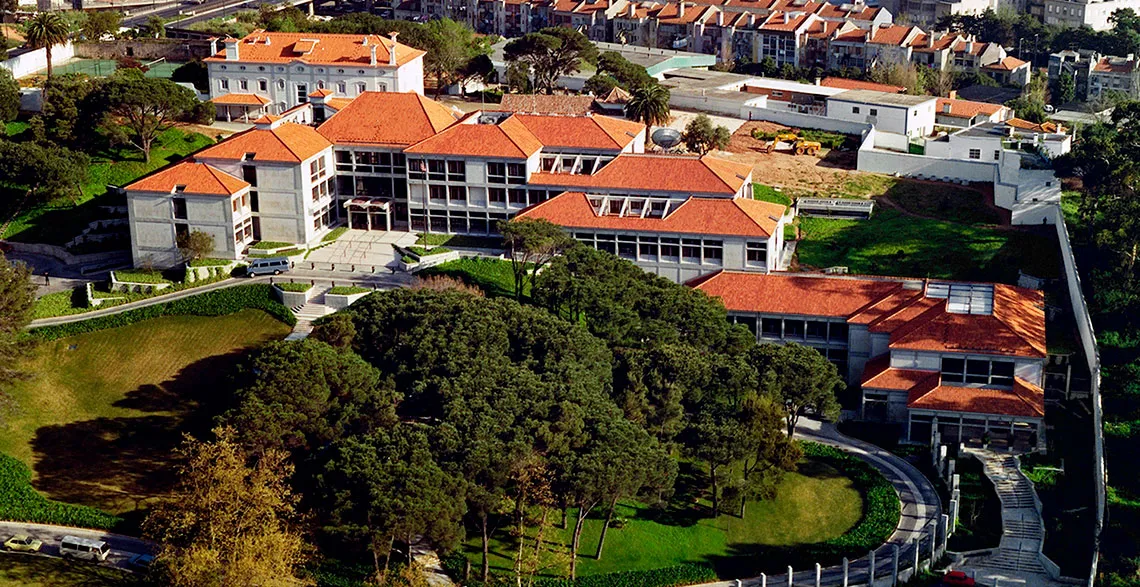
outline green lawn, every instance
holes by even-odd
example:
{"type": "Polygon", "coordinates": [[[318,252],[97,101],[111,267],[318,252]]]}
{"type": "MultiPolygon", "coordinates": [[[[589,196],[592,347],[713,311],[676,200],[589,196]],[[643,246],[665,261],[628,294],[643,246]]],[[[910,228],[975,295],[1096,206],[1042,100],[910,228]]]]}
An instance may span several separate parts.
{"type": "Polygon", "coordinates": [[[1019,268],[1036,276],[1053,277],[1059,275],[1059,249],[1055,238],[1033,232],[917,218],[884,206],[879,206],[870,220],[847,220],[804,217],[800,219],[801,239],[797,251],[800,267],[819,269],[834,266],[847,266],[850,273],[962,279],[1016,283],[1019,268]]]}
{"type": "Polygon", "coordinates": [[[947,184],[910,181],[900,181],[890,187],[884,195],[903,209],[914,214],[965,224],[1002,224],[1001,214],[996,210],[987,206],[985,202],[986,198],[982,193],[969,188],[947,184]]]}
{"type": "Polygon", "coordinates": [[[144,499],[162,492],[169,482],[169,457],[183,430],[208,430],[215,404],[211,395],[221,389],[238,351],[285,336],[291,329],[262,311],[247,310],[222,317],[179,316],[158,318],[122,327],[42,343],[21,367],[36,376],[9,389],[17,407],[0,437],[0,451],[33,467],[35,487],[52,499],[94,506],[115,513],[128,513],[146,504],[144,499]]]}
{"type": "MultiPolygon", "coordinates": [[[[61,198],[19,213],[3,233],[2,238],[23,242],[39,242],[53,244],[61,244],[71,239],[93,220],[108,217],[98,206],[109,204],[123,204],[106,199],[107,185],[124,186],[146,174],[172,163],[212,143],[212,139],[197,133],[188,133],[179,129],[171,129],[162,133],[152,149],[150,162],[145,162],[140,152],[132,148],[119,147],[93,156],[88,180],[81,186],[81,195],[78,199],[61,198]]],[[[6,216],[15,213],[13,209],[0,210],[6,216]]],[[[5,202],[18,202],[15,198],[5,197],[5,202]]],[[[11,124],[7,132],[13,132],[11,124]]]]}
{"type": "Polygon", "coordinates": [[[780,204],[789,207],[792,205],[792,199],[788,196],[775,188],[754,182],[754,199],[780,204]]]}
{"type": "Polygon", "coordinates": [[[71,561],[37,556],[0,554],[0,587],[120,587],[141,585],[140,581],[134,576],[123,571],[79,561],[71,561]]]}
{"type": "MultiPolygon", "coordinates": [[[[653,509],[626,503],[619,504],[617,516],[626,520],[623,527],[609,529],[601,561],[594,558],[605,512],[595,512],[586,521],[579,552],[579,574],[594,575],[619,571],[655,569],[685,563],[706,563],[721,568],[730,558],[767,546],[776,554],[782,548],[822,542],[845,533],[861,519],[863,506],[860,493],[841,472],[822,462],[808,460],[801,463],[799,472],[787,474],[781,483],[776,499],[750,503],[744,519],[725,513],[716,518],[701,517],[701,512],[707,512],[707,502],[695,507],[683,497],[676,499],[685,509],[653,509]]],[[[503,530],[492,544],[492,569],[507,570],[512,566],[516,544],[503,530]]],[[[562,553],[568,548],[573,523],[562,529],[555,518],[555,527],[546,531],[551,549],[562,553]]],[[[481,543],[476,533],[470,533],[465,550],[475,570],[481,565],[481,543]]],[[[564,572],[561,568],[548,568],[546,574],[558,575],[564,572]]]]}
{"type": "MultiPolygon", "coordinates": [[[[515,288],[511,261],[482,258],[462,258],[457,260],[444,263],[420,272],[423,276],[440,274],[463,279],[466,283],[479,286],[489,295],[496,296],[513,296],[515,288]]],[[[529,295],[529,284],[524,292],[529,295]]]]}

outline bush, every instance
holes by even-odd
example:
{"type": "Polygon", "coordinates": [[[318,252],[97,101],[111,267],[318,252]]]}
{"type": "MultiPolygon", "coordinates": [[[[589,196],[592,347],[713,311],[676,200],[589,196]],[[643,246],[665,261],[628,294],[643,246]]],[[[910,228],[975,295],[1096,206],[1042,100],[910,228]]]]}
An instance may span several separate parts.
{"type": "Polygon", "coordinates": [[[279,249],[293,246],[293,243],[282,242],[278,241],[261,241],[249,247],[252,249],[257,250],[268,250],[279,249]]]}
{"type": "Polygon", "coordinates": [[[800,131],[800,136],[806,140],[815,141],[820,142],[823,148],[833,149],[842,146],[847,140],[847,135],[818,130],[809,130],[800,131]]]}
{"type": "Polygon", "coordinates": [[[312,284],[306,283],[294,283],[291,282],[287,283],[278,283],[273,285],[282,291],[289,292],[296,292],[301,293],[309,291],[313,287],[312,284]]]}
{"type": "Polygon", "coordinates": [[[31,470],[22,462],[10,456],[0,454],[0,519],[5,520],[107,530],[111,530],[122,524],[123,519],[91,507],[63,503],[49,500],[31,486],[31,470]]]}
{"type": "Polygon", "coordinates": [[[405,250],[418,257],[422,257],[450,252],[451,250],[445,247],[438,246],[430,249],[418,246],[405,247],[405,250]]]}
{"type": "Polygon", "coordinates": [[[117,281],[123,282],[149,284],[173,283],[170,280],[163,278],[161,273],[157,271],[115,271],[114,274],[117,281]]]}
{"type": "MultiPolygon", "coordinates": [[[[581,577],[575,580],[560,578],[539,578],[533,582],[535,587],[673,587],[717,581],[718,576],[712,567],[699,564],[683,564],[659,569],[628,571],[581,577]]],[[[443,561],[444,568],[454,578],[462,578],[467,560],[461,555],[452,555],[443,561]]],[[[493,581],[487,583],[472,580],[463,582],[469,587],[487,587],[491,585],[506,584],[506,581],[493,581]]]]}
{"type": "Polygon", "coordinates": [[[203,258],[190,261],[188,266],[197,267],[226,266],[235,262],[232,260],[213,258],[203,258]]]}
{"type": "Polygon", "coordinates": [[[347,231],[347,227],[341,227],[335,228],[328,233],[322,238],[322,242],[326,243],[335,241],[347,231]]]}
{"type": "Polygon", "coordinates": [[[31,330],[32,336],[48,341],[84,333],[119,327],[158,317],[179,315],[218,316],[231,314],[244,309],[259,309],[289,325],[296,324],[296,318],[289,309],[275,300],[268,284],[248,284],[221,289],[161,304],[126,311],[118,314],[31,330]]]}

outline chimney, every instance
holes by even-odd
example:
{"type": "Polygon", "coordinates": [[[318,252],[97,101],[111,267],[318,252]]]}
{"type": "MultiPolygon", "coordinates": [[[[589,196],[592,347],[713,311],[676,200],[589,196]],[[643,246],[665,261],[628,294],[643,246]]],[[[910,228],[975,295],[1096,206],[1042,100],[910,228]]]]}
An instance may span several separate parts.
{"type": "Polygon", "coordinates": [[[367,35],[363,37],[362,44],[364,46],[368,46],[369,44],[369,39],[367,35]]]}
{"type": "Polygon", "coordinates": [[[679,2],[678,14],[678,18],[682,18],[684,17],[685,9],[685,5],[684,1],[679,2]]]}
{"type": "Polygon", "coordinates": [[[215,36],[209,39],[210,47],[210,55],[212,56],[218,54],[218,40],[215,36]]]}
{"type": "Polygon", "coordinates": [[[628,2],[628,18],[636,18],[637,6],[634,2],[628,2]]]}
{"type": "Polygon", "coordinates": [[[268,35],[266,35],[264,44],[267,46],[271,45],[271,37],[268,35]]]}
{"type": "Polygon", "coordinates": [[[722,11],[718,11],[717,14],[717,19],[716,19],[718,28],[719,27],[723,27],[724,25],[724,14],[722,11]]]}
{"type": "Polygon", "coordinates": [[[756,17],[755,13],[750,12],[748,15],[748,26],[750,27],[754,27],[755,25],[755,21],[756,17]]]}
{"type": "Polygon", "coordinates": [[[397,37],[399,33],[397,31],[389,32],[389,37],[392,43],[392,45],[389,51],[389,61],[388,65],[395,67],[397,64],[397,49],[398,45],[397,41],[397,37]]]}
{"type": "Polygon", "coordinates": [[[951,113],[952,107],[950,103],[945,103],[943,106],[943,113],[947,114],[951,113]]]}
{"type": "Polygon", "coordinates": [[[965,51],[968,53],[973,54],[974,44],[973,38],[966,43],[966,46],[965,51]]]}
{"type": "Polygon", "coordinates": [[[818,77],[818,76],[814,78],[814,85],[817,86],[821,86],[822,81],[821,77],[818,77]]]}
{"type": "Polygon", "coordinates": [[[957,91],[955,90],[950,90],[948,94],[948,98],[951,99],[957,99],[957,91]]]}
{"type": "Polygon", "coordinates": [[[239,59],[239,40],[231,37],[227,37],[224,42],[225,48],[225,59],[229,61],[235,61],[239,59]]]}
{"type": "Polygon", "coordinates": [[[377,45],[372,45],[368,48],[370,48],[370,66],[377,66],[377,45]]]}

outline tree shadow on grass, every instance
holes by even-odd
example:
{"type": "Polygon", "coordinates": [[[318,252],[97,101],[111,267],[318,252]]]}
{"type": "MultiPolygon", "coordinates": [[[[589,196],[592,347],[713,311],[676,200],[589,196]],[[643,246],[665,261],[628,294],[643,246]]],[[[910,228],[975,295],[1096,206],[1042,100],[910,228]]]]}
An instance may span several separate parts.
{"type": "Polygon", "coordinates": [[[142,385],[114,403],[115,407],[136,410],[144,414],[127,417],[104,417],[58,425],[45,426],[37,430],[31,444],[35,455],[35,487],[52,499],[94,506],[111,512],[122,512],[128,523],[138,521],[152,500],[169,492],[176,479],[172,454],[186,432],[199,438],[208,432],[219,413],[225,409],[230,393],[229,376],[242,351],[205,358],[187,366],[172,378],[159,385],[142,385]]]}
{"type": "Polygon", "coordinates": [[[703,495],[708,484],[707,474],[699,467],[689,462],[681,462],[679,468],[673,493],[666,503],[659,507],[637,507],[632,519],[650,521],[664,525],[686,527],[695,525],[704,519],[711,517],[711,510],[702,506],[698,501],[703,495]]]}

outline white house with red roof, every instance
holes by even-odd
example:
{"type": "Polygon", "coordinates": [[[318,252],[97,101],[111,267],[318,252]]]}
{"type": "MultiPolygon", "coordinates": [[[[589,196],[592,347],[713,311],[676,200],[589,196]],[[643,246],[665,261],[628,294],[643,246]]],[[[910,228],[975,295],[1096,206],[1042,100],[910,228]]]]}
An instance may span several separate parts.
{"type": "Polygon", "coordinates": [[[390,36],[269,32],[257,30],[242,39],[226,38],[221,48],[205,60],[210,80],[209,95],[218,109],[218,118],[228,120],[253,120],[264,114],[279,114],[300,104],[309,102],[313,93],[319,90],[334,92],[337,96],[352,98],[366,92],[408,92],[423,93],[423,51],[398,43],[394,33],[390,36]]]}
{"type": "Polygon", "coordinates": [[[1044,367],[1046,356],[1044,299],[1041,292],[1002,284],[953,282],[902,278],[720,271],[693,281],[689,285],[723,301],[733,322],[746,325],[761,342],[795,342],[816,348],[837,366],[850,388],[859,390],[860,417],[864,419],[904,425],[904,438],[921,443],[929,442],[934,425],[947,443],[987,438],[1030,447],[1044,447],[1044,367]]]}

